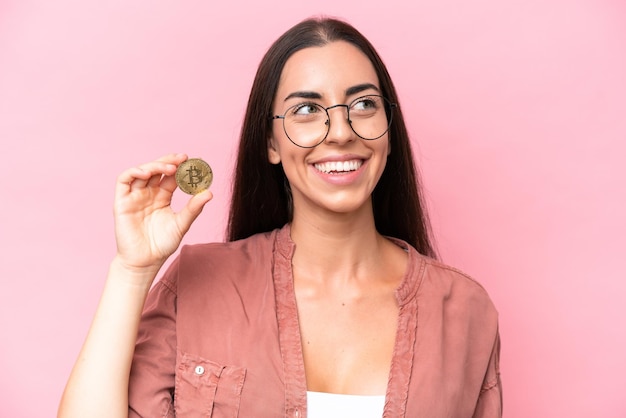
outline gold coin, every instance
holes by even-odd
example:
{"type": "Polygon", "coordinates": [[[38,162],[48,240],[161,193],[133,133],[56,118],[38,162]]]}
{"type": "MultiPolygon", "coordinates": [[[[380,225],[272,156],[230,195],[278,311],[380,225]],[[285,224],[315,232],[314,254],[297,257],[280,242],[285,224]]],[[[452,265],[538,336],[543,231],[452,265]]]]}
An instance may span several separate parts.
{"type": "Polygon", "coordinates": [[[193,158],[185,161],[178,166],[175,176],[176,182],[180,189],[185,193],[195,195],[209,188],[213,179],[213,175],[212,170],[208,163],[198,158],[193,158]]]}

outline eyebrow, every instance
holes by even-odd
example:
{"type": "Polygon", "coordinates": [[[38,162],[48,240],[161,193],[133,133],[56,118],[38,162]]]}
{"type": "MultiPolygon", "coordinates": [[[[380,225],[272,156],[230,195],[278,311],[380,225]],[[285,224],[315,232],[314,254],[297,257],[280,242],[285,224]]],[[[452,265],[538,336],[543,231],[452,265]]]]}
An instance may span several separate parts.
{"type": "MultiPolygon", "coordinates": [[[[380,89],[375,85],[371,83],[363,83],[348,88],[345,92],[347,96],[351,96],[358,93],[371,89],[376,91],[380,94],[380,89]]],[[[297,91],[289,94],[285,99],[286,101],[293,98],[316,99],[321,99],[322,95],[320,93],[312,91],[297,91]]]]}
{"type": "Polygon", "coordinates": [[[363,91],[372,89],[378,91],[376,92],[380,93],[380,89],[376,86],[374,84],[368,83],[364,83],[348,88],[346,91],[346,96],[350,96],[359,93],[363,92],[363,91]]]}
{"type": "Polygon", "coordinates": [[[319,93],[311,91],[297,91],[288,95],[285,99],[285,101],[294,98],[317,99],[321,99],[323,97],[319,93]]]}

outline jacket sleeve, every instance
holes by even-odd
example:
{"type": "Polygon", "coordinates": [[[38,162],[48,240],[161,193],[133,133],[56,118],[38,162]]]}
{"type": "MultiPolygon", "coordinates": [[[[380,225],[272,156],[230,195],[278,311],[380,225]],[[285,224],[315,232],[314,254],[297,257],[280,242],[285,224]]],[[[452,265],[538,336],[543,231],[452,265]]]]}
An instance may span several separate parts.
{"type": "Polygon", "coordinates": [[[176,259],[169,268],[162,279],[156,283],[148,295],[142,315],[131,370],[129,384],[129,418],[146,417],[171,418],[175,417],[173,398],[174,394],[177,340],[176,335],[176,306],[177,298],[176,289],[179,260],[176,259]]]}
{"type": "Polygon", "coordinates": [[[502,391],[502,386],[500,376],[499,355],[500,357],[500,340],[499,333],[497,333],[489,363],[473,417],[474,418],[498,418],[502,417],[503,404],[502,391]]]}

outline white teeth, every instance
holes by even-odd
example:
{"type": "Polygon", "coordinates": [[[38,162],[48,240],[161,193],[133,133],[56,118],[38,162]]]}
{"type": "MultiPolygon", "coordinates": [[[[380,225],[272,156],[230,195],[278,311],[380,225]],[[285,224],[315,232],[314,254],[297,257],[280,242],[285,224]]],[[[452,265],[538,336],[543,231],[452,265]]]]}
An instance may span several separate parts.
{"type": "Polygon", "coordinates": [[[328,162],[315,164],[315,168],[322,172],[326,173],[337,172],[345,172],[354,171],[358,169],[362,164],[362,160],[353,160],[349,161],[328,162]]]}

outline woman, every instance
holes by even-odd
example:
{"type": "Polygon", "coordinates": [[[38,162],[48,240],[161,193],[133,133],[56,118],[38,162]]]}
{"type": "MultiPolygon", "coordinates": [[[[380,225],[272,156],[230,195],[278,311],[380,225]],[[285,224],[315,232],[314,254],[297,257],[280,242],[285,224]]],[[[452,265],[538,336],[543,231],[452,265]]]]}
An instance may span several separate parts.
{"type": "Polygon", "coordinates": [[[98,311],[63,396],[59,416],[124,416],[303,417],[307,416],[412,417],[501,417],[497,314],[484,289],[467,276],[434,260],[426,215],[421,204],[409,140],[395,90],[385,67],[370,43],[350,25],[333,19],[306,20],[289,30],[272,45],[259,66],[242,129],[229,221],[229,243],[187,246],[149,293],[155,275],[212,196],[208,190],[191,198],[181,213],[173,213],[169,205],[176,186],[172,175],[186,155],[170,155],[122,173],[118,179],[115,206],[117,254],[112,263],[98,311]]]}

